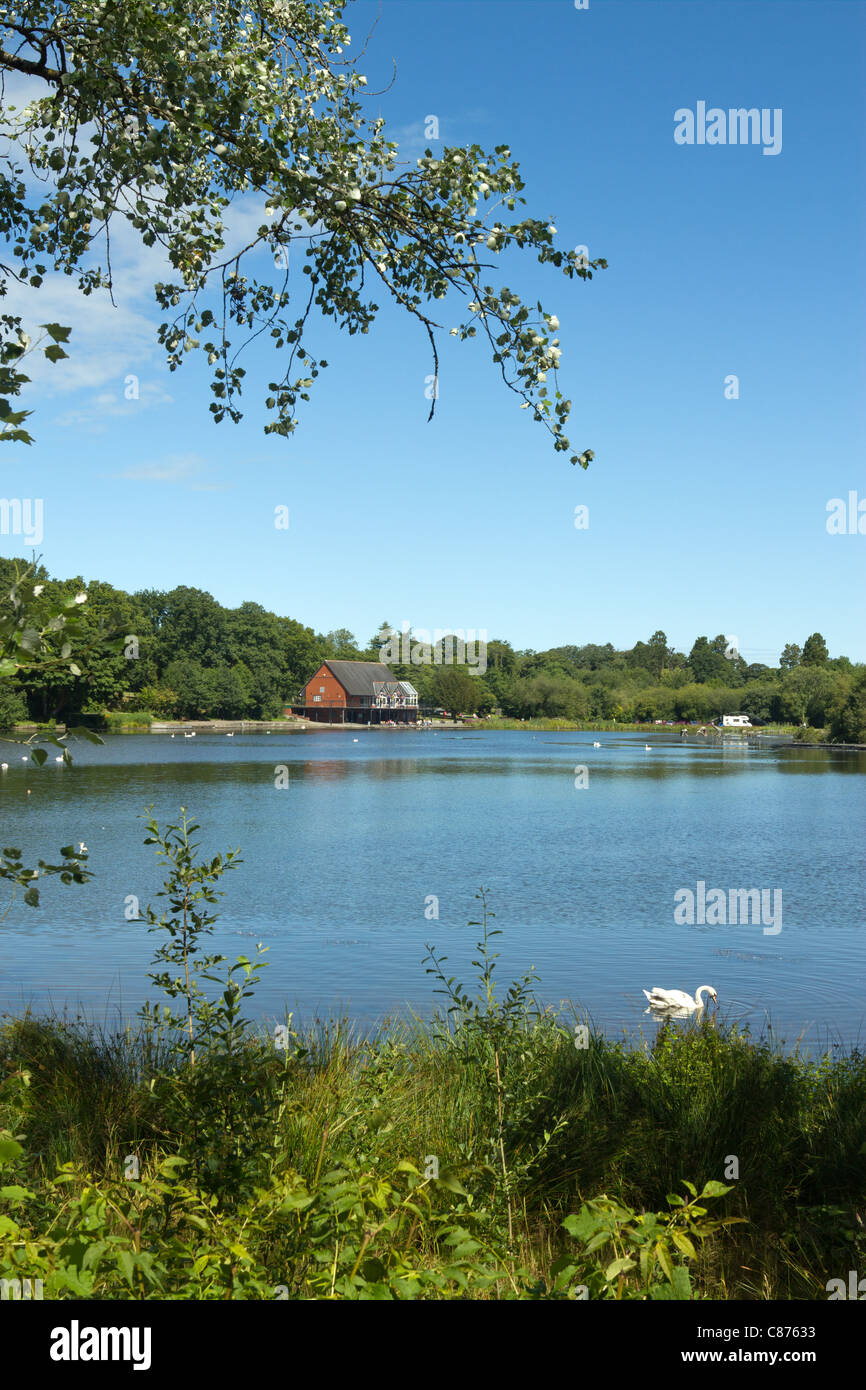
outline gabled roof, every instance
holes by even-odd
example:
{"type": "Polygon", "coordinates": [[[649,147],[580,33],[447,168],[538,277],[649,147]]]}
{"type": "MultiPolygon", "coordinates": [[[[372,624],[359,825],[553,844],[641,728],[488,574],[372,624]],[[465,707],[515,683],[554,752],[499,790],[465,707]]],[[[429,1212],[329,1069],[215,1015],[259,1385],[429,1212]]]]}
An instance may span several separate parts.
{"type": "Polygon", "coordinates": [[[341,660],[330,660],[323,663],[343,687],[347,694],[353,696],[373,696],[375,692],[374,687],[376,683],[394,682],[394,675],[387,666],[381,663],[341,660]]]}

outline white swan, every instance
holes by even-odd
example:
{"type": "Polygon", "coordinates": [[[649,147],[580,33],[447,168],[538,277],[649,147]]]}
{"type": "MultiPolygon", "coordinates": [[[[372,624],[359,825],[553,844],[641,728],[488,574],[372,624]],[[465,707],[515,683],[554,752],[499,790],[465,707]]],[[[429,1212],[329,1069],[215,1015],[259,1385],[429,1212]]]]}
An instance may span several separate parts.
{"type": "Polygon", "coordinates": [[[648,751],[652,751],[652,747],[649,745],[645,744],[645,750],[648,751]]]}
{"type": "Polygon", "coordinates": [[[670,1010],[694,1012],[704,1008],[703,994],[708,994],[717,1002],[717,992],[712,986],[704,985],[697,989],[694,998],[682,990],[666,990],[654,987],[651,991],[643,990],[651,1008],[658,1010],[670,1010]]]}
{"type": "Polygon", "coordinates": [[[597,742],[593,742],[593,747],[595,748],[599,748],[601,747],[601,743],[596,741],[597,742]]]}

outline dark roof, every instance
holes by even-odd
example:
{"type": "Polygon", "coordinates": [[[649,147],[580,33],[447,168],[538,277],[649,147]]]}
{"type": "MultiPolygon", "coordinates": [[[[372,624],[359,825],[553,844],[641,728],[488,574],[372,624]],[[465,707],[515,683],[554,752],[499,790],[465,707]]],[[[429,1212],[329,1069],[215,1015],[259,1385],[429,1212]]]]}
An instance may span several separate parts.
{"type": "Polygon", "coordinates": [[[381,663],[341,660],[323,662],[343,687],[349,696],[373,696],[375,692],[374,687],[376,683],[394,682],[394,675],[387,666],[381,663]]]}

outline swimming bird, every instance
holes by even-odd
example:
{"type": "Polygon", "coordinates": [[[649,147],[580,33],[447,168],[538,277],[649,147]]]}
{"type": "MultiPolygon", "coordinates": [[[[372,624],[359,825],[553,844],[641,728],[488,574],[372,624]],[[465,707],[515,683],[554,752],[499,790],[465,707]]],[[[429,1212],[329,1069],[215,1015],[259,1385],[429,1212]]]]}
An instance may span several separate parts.
{"type": "Polygon", "coordinates": [[[645,745],[645,750],[648,751],[652,751],[652,747],[649,745],[645,745]]]}
{"type": "Polygon", "coordinates": [[[228,732],[226,735],[226,737],[232,737],[234,736],[234,732],[228,732]]]}
{"type": "Polygon", "coordinates": [[[62,763],[64,760],[62,755],[57,755],[55,758],[55,762],[60,763],[62,763]]]}
{"type": "Polygon", "coordinates": [[[596,741],[595,743],[594,741],[592,747],[597,748],[601,747],[601,746],[600,742],[596,741]]]}
{"type": "Polygon", "coordinates": [[[709,994],[717,1003],[717,993],[713,987],[705,985],[697,989],[694,998],[682,990],[666,990],[654,987],[651,991],[643,990],[651,1008],[661,1011],[677,1011],[694,1012],[704,1008],[703,994],[709,994]]]}

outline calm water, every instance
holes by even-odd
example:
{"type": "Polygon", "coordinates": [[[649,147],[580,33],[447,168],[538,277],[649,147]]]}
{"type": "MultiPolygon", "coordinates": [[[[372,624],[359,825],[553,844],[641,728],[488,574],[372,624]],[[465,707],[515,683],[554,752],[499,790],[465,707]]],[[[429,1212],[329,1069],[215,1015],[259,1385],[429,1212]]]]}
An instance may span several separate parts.
{"type": "Polygon", "coordinates": [[[470,982],[479,884],[490,890],[504,981],[534,964],[545,1002],[572,1001],[610,1034],[656,1027],[646,1016],[642,988],[716,986],[723,1011],[789,1043],[866,1042],[863,827],[866,798],[866,755],[807,749],[754,749],[735,739],[720,747],[653,731],[649,752],[643,736],[585,733],[359,731],[347,733],[108,737],[103,747],[76,745],[72,770],[52,763],[37,771],[7,745],[8,772],[0,777],[3,843],[23,846],[27,862],[53,857],[60,845],[85,840],[96,879],[82,888],[47,880],[39,910],[16,904],[0,928],[0,1010],[63,1008],[110,1020],[131,1016],[151,991],[145,976],[157,938],[123,915],[128,894],[155,904],[161,877],[138,816],[150,802],[161,824],[186,805],[201,823],[200,839],[208,852],[240,846],[245,864],[222,881],[227,892],[213,946],[233,959],[261,940],[271,949],[255,1003],[267,1018],[346,1010],[365,1024],[408,1006],[428,1013],[434,984],[423,968],[426,941],[449,956],[449,971],[470,982]],[[705,887],[781,889],[782,931],[767,935],[761,925],[679,925],[674,921],[675,892],[705,887]],[[288,767],[289,787],[275,788],[275,766],[288,767]],[[575,788],[576,766],[589,768],[589,787],[575,788]],[[438,921],[424,916],[429,895],[438,897],[438,921]]]}

